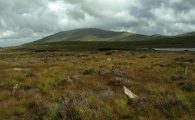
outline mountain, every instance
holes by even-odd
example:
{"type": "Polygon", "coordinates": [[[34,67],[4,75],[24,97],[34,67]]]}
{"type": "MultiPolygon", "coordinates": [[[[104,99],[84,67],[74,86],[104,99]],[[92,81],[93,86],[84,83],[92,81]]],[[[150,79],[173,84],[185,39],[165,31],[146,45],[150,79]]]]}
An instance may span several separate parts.
{"type": "Polygon", "coordinates": [[[45,37],[41,39],[27,44],[35,44],[51,42],[71,41],[127,41],[125,40],[132,41],[140,41],[146,39],[147,36],[145,35],[138,34],[127,32],[120,32],[108,31],[95,28],[86,28],[82,29],[78,29],[56,33],[52,35],[45,37]]]}
{"type": "Polygon", "coordinates": [[[30,43],[24,44],[26,45],[31,44],[35,44],[52,42],[56,42],[73,41],[138,41],[155,40],[159,40],[172,37],[174,38],[177,37],[194,36],[195,36],[195,32],[188,33],[175,36],[165,36],[157,34],[149,36],[145,35],[132,33],[128,32],[122,32],[108,31],[95,28],[86,28],[82,29],[78,29],[56,33],[52,35],[48,36],[36,41],[30,43]]]}

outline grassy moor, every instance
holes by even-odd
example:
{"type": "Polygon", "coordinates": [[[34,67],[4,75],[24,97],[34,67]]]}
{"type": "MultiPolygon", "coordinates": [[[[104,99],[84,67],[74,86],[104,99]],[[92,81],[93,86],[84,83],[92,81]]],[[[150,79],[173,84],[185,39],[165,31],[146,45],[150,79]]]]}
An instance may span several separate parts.
{"type": "MultiPolygon", "coordinates": [[[[136,49],[134,48],[157,47],[166,46],[170,41],[162,41],[149,41],[144,44],[140,42],[63,42],[47,43],[40,44],[6,48],[0,49],[0,120],[31,120],[93,120],[149,120],[191,120],[195,119],[195,53],[186,51],[182,52],[170,52],[156,51],[152,49],[136,49]],[[136,99],[130,99],[124,94],[123,86],[124,86],[138,96],[136,99]],[[159,42],[163,44],[156,44],[159,42]]],[[[174,44],[177,47],[183,47],[185,44],[181,40],[174,44]]],[[[193,40],[189,40],[186,44],[187,45],[194,45],[193,40]]]]}
{"type": "Polygon", "coordinates": [[[0,0],[0,120],[195,120],[195,0],[92,0],[0,0]]]}

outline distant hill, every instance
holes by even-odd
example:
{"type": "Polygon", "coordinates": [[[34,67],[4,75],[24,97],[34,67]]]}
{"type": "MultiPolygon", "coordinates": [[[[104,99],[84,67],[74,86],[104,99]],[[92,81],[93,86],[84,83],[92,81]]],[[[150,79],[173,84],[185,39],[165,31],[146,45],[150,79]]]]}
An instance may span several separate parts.
{"type": "Polygon", "coordinates": [[[85,28],[83,29],[78,29],[56,33],[52,35],[45,37],[41,39],[27,44],[35,44],[51,42],[69,41],[127,41],[125,40],[132,41],[140,41],[145,39],[149,36],[138,34],[126,32],[120,32],[108,31],[95,28],[85,28]]]}
{"type": "Polygon", "coordinates": [[[189,32],[187,33],[182,34],[176,36],[178,37],[187,36],[195,36],[195,32],[189,32]]]}
{"type": "Polygon", "coordinates": [[[138,41],[155,40],[160,40],[165,38],[174,37],[180,37],[191,36],[195,36],[195,32],[188,33],[180,35],[174,36],[168,36],[170,37],[160,35],[158,34],[152,35],[150,36],[139,34],[127,32],[120,32],[108,31],[95,28],[86,28],[82,29],[78,29],[56,33],[52,35],[48,36],[36,41],[29,43],[28,43],[24,45],[35,44],[53,42],[73,41],[138,41]]]}

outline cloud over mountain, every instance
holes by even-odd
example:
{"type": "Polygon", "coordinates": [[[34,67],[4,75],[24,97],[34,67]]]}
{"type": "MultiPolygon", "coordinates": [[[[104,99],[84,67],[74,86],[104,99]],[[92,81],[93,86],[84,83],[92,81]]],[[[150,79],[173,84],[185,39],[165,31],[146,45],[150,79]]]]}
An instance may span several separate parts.
{"type": "Polygon", "coordinates": [[[190,0],[186,1],[182,0],[142,0],[96,0],[98,1],[90,0],[34,0],[32,1],[16,0],[17,1],[9,0],[2,1],[0,3],[0,47],[3,46],[18,45],[24,43],[30,42],[41,38],[48,35],[61,31],[79,28],[98,28],[110,30],[123,31],[129,31],[142,34],[162,34],[167,35],[178,34],[186,32],[195,31],[195,0],[190,0]]]}

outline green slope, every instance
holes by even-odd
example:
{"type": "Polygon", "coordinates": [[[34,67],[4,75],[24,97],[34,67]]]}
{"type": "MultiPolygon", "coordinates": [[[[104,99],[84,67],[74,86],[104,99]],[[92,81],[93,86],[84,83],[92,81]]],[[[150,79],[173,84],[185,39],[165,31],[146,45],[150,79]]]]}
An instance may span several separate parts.
{"type": "Polygon", "coordinates": [[[184,36],[182,37],[171,37],[159,40],[154,40],[134,41],[76,41],[56,42],[51,42],[38,44],[34,44],[16,47],[15,46],[14,51],[20,50],[23,51],[29,51],[40,52],[51,51],[49,52],[56,51],[88,51],[107,50],[130,50],[140,48],[194,48],[195,46],[195,36],[184,36]]]}
{"type": "Polygon", "coordinates": [[[149,36],[145,35],[138,34],[126,32],[120,32],[108,31],[95,28],[85,28],[83,29],[79,29],[67,31],[60,32],[43,38],[39,40],[30,43],[24,44],[27,45],[45,43],[63,42],[74,41],[86,41],[91,42],[89,41],[103,42],[130,41],[137,41],[138,44],[143,46],[146,45],[145,47],[161,46],[166,47],[165,44],[165,42],[167,46],[174,47],[174,45],[182,44],[178,46],[184,46],[184,43],[187,48],[190,45],[187,43],[194,43],[195,37],[195,32],[192,32],[178,35],[174,36],[164,36],[157,34],[149,36]],[[147,42],[147,46],[146,44],[147,42]]]}
{"type": "Polygon", "coordinates": [[[83,29],[79,29],[67,31],[61,32],[45,37],[41,39],[27,44],[33,44],[44,43],[51,42],[68,41],[126,41],[124,40],[135,41],[143,40],[148,36],[144,35],[137,34],[126,32],[116,32],[103,30],[95,28],[87,28],[83,29]]]}

